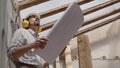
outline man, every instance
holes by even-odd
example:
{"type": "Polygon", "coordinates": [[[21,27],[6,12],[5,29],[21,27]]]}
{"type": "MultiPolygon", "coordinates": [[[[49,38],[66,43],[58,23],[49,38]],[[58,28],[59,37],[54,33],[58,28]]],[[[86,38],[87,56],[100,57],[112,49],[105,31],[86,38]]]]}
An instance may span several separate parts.
{"type": "Polygon", "coordinates": [[[41,49],[45,48],[46,45],[48,40],[46,38],[42,37],[43,38],[38,38],[38,31],[40,26],[39,23],[40,25],[39,21],[40,17],[36,14],[32,13],[34,14],[30,14],[25,20],[29,21],[28,22],[27,27],[21,28],[16,31],[14,35],[9,48],[8,49],[8,55],[11,60],[15,63],[16,67],[17,68],[39,68],[37,67],[41,68],[38,66],[42,66],[40,67],[42,68],[46,66],[46,62],[41,58],[37,55],[35,53],[34,55],[34,50],[39,48],[41,49]]]}

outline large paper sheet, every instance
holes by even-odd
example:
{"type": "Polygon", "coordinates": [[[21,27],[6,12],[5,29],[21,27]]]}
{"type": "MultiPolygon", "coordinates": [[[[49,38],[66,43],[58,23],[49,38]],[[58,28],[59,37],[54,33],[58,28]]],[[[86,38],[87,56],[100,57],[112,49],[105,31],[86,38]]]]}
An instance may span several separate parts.
{"type": "Polygon", "coordinates": [[[50,63],[50,64],[54,62],[57,57],[58,57],[62,50],[63,50],[70,40],[74,35],[80,27],[84,20],[82,12],[79,6],[80,5],[77,5],[74,1],[66,10],[62,17],[58,20],[47,35],[48,36],[46,36],[49,40],[46,47],[42,50],[37,50],[36,53],[49,63],[50,63]]]}

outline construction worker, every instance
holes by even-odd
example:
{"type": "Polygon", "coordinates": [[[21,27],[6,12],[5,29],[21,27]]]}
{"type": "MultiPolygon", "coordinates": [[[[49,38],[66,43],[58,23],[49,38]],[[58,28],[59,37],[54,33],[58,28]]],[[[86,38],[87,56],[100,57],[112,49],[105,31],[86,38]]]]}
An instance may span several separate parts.
{"type": "Polygon", "coordinates": [[[47,43],[48,39],[47,39],[44,37],[38,38],[38,32],[41,31],[40,24],[39,19],[40,21],[40,16],[38,14],[34,13],[31,14],[26,17],[27,18],[23,20],[23,27],[25,28],[20,28],[15,31],[17,32],[15,32],[12,40],[8,49],[8,57],[13,61],[16,66],[16,68],[42,68],[46,67],[47,63],[39,56],[35,54],[34,55],[34,50],[40,48],[40,49],[44,49],[47,43]]]}

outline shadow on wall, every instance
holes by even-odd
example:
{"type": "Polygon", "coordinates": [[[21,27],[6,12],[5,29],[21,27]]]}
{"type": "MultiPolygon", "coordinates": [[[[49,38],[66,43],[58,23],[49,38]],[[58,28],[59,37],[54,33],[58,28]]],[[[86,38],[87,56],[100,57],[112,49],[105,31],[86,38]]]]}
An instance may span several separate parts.
{"type": "Polygon", "coordinates": [[[106,33],[106,37],[100,40],[93,43],[91,43],[91,47],[92,49],[91,50],[93,51],[94,55],[93,57],[98,58],[102,56],[106,56],[107,58],[108,59],[108,58],[115,59],[115,60],[97,60],[93,61],[93,67],[96,68],[120,68],[120,60],[114,58],[116,57],[120,58],[120,52],[119,54],[120,50],[120,19],[112,23],[111,27],[109,29],[106,33]]]}
{"type": "MultiPolygon", "coordinates": [[[[106,34],[108,35],[104,38],[98,41],[91,43],[91,47],[92,49],[90,50],[95,50],[101,47],[106,46],[110,46],[105,44],[109,44],[108,43],[112,45],[113,45],[112,49],[116,47],[115,46],[115,45],[120,44],[119,41],[120,43],[120,20],[115,21],[113,24],[112,24],[110,28],[107,32],[106,34]]],[[[112,50],[112,51],[113,51],[114,50],[112,50]]]]}
{"type": "Polygon", "coordinates": [[[114,41],[114,43],[120,40],[120,34],[117,34],[111,37],[106,37],[100,40],[93,43],[91,43],[91,47],[92,49],[90,50],[96,50],[96,49],[104,46],[109,43],[113,43],[114,41]]]}
{"type": "MultiPolygon", "coordinates": [[[[110,49],[109,54],[110,58],[112,56],[116,56],[120,57],[119,51],[120,51],[119,47],[120,48],[119,44],[120,46],[120,19],[116,21],[115,21],[110,28],[107,33],[108,38],[114,39],[110,42],[111,46],[110,49]]],[[[117,61],[116,64],[114,61],[113,65],[111,62],[108,62],[108,68],[120,68],[119,62],[120,64],[120,62],[117,61]]]]}

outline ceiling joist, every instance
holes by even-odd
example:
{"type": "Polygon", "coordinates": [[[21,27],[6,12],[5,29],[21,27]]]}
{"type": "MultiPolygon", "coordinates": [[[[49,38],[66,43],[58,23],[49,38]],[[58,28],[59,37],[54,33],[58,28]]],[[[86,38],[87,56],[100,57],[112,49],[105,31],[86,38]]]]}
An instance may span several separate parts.
{"type": "Polygon", "coordinates": [[[20,1],[18,2],[19,10],[22,10],[29,7],[39,4],[50,0],[23,0],[25,1],[20,1]]]}
{"type": "Polygon", "coordinates": [[[109,13],[104,14],[102,15],[101,13],[101,16],[96,17],[93,19],[87,21],[82,25],[84,26],[92,23],[101,19],[103,19],[107,17],[115,14],[120,12],[120,8],[115,10],[109,12],[109,13]]]}
{"type": "MultiPolygon", "coordinates": [[[[68,4],[65,4],[55,8],[53,8],[49,10],[39,13],[42,19],[43,18],[50,16],[54,14],[56,14],[65,10],[71,3],[66,3],[68,4]]],[[[92,1],[94,0],[77,0],[77,2],[76,0],[77,4],[81,5],[92,1]]]]}
{"type": "MultiPolygon", "coordinates": [[[[101,9],[114,4],[118,2],[120,2],[120,0],[111,0],[113,1],[109,1],[99,5],[93,7],[85,10],[83,10],[83,14],[86,15],[89,13],[92,13],[93,12],[101,9]]],[[[54,21],[53,21],[49,23],[42,26],[44,31],[45,30],[46,30],[52,27],[57,20],[56,20],[54,21]]],[[[103,16],[102,15],[99,19],[98,17],[94,20],[95,19],[85,22],[87,23],[83,25],[85,25],[89,23],[93,22],[100,19],[101,18],[105,17],[112,14],[108,13],[107,15],[103,16]]],[[[115,14],[113,13],[119,12],[119,8],[118,10],[115,10],[115,12],[111,12],[111,13],[115,14]]]]}
{"type": "Polygon", "coordinates": [[[120,15],[119,15],[115,17],[105,21],[98,24],[93,27],[89,27],[88,29],[81,31],[77,32],[74,36],[75,37],[79,35],[93,30],[100,27],[113,22],[119,19],[120,19],[120,15]]]}
{"type": "MultiPolygon", "coordinates": [[[[101,19],[103,19],[110,16],[120,12],[120,9],[119,9],[112,11],[106,14],[96,17],[95,18],[84,22],[84,25],[83,23],[82,27],[92,23],[97,21],[101,19]]],[[[56,21],[52,21],[54,22],[51,22],[46,25],[42,26],[43,27],[43,31],[48,29],[51,28],[56,21]]]]}
{"type": "Polygon", "coordinates": [[[95,6],[83,11],[83,14],[86,15],[93,12],[103,8],[106,7],[107,7],[116,3],[120,2],[120,0],[113,0],[106,2],[99,5],[95,6]]]}

